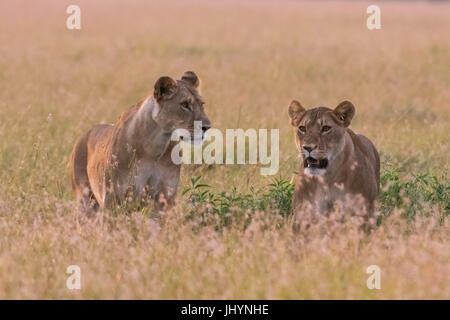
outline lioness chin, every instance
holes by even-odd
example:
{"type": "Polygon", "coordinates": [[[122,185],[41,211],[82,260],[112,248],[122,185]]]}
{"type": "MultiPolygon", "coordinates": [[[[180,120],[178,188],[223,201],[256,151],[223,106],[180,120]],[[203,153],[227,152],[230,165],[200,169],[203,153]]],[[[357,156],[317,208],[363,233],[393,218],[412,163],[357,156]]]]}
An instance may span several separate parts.
{"type": "Polygon", "coordinates": [[[72,185],[79,208],[86,213],[93,213],[100,207],[109,208],[129,202],[147,205],[149,200],[154,200],[154,212],[173,206],[180,175],[180,165],[174,164],[171,158],[171,152],[176,143],[171,140],[172,133],[177,129],[185,129],[192,133],[194,129],[194,121],[201,121],[203,134],[210,128],[210,122],[204,111],[204,103],[198,91],[199,80],[194,72],[186,71],[180,80],[176,81],[169,77],[161,77],[155,82],[153,94],[144,99],[122,114],[114,125],[96,125],[77,141],[72,152],[70,165],[72,185]]]}
{"type": "Polygon", "coordinates": [[[292,206],[295,213],[306,206],[311,210],[322,213],[327,213],[333,210],[337,201],[341,202],[345,208],[359,213],[366,217],[371,216],[374,210],[374,204],[379,193],[380,173],[380,164],[378,152],[370,140],[363,135],[357,134],[348,128],[355,113],[355,108],[351,102],[345,101],[339,104],[334,110],[324,107],[319,107],[307,110],[296,100],[290,103],[288,110],[291,124],[294,128],[296,146],[301,155],[300,167],[294,192],[292,206]]]}

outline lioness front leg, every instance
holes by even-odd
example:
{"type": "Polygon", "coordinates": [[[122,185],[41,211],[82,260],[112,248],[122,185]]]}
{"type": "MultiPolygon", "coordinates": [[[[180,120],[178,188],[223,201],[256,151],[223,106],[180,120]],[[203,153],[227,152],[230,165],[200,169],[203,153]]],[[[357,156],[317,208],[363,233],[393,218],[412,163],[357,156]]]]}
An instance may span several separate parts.
{"type": "Polygon", "coordinates": [[[153,210],[152,217],[153,218],[159,219],[160,213],[161,212],[169,211],[175,204],[175,192],[168,192],[168,190],[164,190],[160,192],[159,192],[155,195],[154,202],[154,206],[153,210]]]}

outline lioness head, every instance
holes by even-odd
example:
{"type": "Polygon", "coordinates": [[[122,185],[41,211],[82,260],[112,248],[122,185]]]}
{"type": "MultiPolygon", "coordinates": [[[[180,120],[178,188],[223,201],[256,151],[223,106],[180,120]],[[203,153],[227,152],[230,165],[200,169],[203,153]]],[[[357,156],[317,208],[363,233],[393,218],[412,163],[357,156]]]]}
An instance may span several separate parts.
{"type": "Polygon", "coordinates": [[[197,137],[193,135],[194,131],[194,121],[196,125],[202,124],[196,130],[201,130],[202,135],[199,139],[203,139],[205,133],[211,126],[210,122],[204,111],[204,102],[198,91],[200,81],[196,74],[191,71],[186,71],[183,75],[181,79],[176,81],[169,77],[165,76],[159,78],[155,83],[153,96],[157,103],[157,105],[153,112],[153,120],[162,128],[167,132],[172,132],[177,129],[184,129],[188,131],[194,139],[190,141],[194,141],[197,137]]]}
{"type": "Polygon", "coordinates": [[[324,107],[317,107],[306,111],[299,102],[295,100],[289,104],[288,111],[292,126],[295,128],[295,138],[297,148],[302,156],[305,175],[322,175],[326,173],[333,161],[337,156],[343,150],[345,142],[344,135],[355,113],[355,109],[352,103],[348,101],[341,102],[334,110],[324,107]]]}

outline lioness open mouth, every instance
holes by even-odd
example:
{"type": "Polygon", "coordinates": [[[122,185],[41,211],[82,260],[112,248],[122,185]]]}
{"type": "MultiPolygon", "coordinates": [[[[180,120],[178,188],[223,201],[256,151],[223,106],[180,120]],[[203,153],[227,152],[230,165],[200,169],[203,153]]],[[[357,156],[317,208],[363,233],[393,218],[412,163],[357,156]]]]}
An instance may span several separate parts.
{"type": "Polygon", "coordinates": [[[201,138],[199,139],[196,137],[188,137],[182,136],[180,137],[181,141],[186,142],[184,143],[189,143],[193,145],[199,145],[203,144],[203,143],[205,139],[205,135],[203,134],[201,138]]]}
{"type": "Polygon", "coordinates": [[[328,159],[326,158],[318,160],[314,158],[310,157],[309,157],[304,160],[304,168],[313,168],[322,169],[326,169],[328,164],[328,159]]]}

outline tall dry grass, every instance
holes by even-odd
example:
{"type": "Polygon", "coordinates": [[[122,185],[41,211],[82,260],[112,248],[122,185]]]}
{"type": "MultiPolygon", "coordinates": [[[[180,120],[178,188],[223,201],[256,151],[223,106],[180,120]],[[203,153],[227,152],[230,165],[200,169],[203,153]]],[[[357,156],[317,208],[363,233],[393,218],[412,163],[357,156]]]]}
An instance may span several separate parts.
{"type": "MultiPolygon", "coordinates": [[[[343,224],[327,218],[303,232],[294,232],[290,221],[269,212],[256,212],[248,228],[238,223],[218,230],[215,215],[206,221],[185,217],[191,209],[186,197],[179,197],[179,205],[157,225],[139,212],[100,213],[94,221],[80,221],[75,211],[66,166],[71,149],[77,137],[96,123],[114,121],[122,111],[148,93],[160,75],[180,76],[184,70],[195,70],[202,79],[206,110],[215,128],[280,128],[280,175],[288,179],[297,168],[298,160],[286,111],[289,101],[294,98],[311,107],[319,105],[333,106],[345,98],[353,101],[358,112],[351,127],[372,139],[383,157],[404,170],[401,179],[409,180],[415,173],[428,172],[448,178],[448,160],[450,77],[450,8],[448,4],[381,2],[382,30],[370,31],[365,28],[367,2],[324,3],[283,1],[210,2],[79,1],[82,12],[82,31],[69,31],[65,27],[67,1],[8,1],[0,2],[0,272],[0,298],[431,298],[450,298],[449,237],[448,219],[440,221],[443,209],[436,206],[427,207],[427,213],[407,222],[397,209],[369,236],[351,222],[343,224]],[[82,289],[74,292],[66,288],[66,267],[73,264],[80,265],[82,273],[82,289]],[[381,290],[367,290],[365,269],[372,264],[379,265],[382,273],[381,290]]],[[[263,187],[270,179],[260,176],[257,166],[231,166],[187,166],[183,168],[180,189],[187,188],[191,177],[200,175],[216,190],[231,190],[234,186],[246,193],[251,186],[263,187]]]]}

